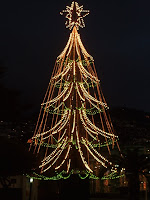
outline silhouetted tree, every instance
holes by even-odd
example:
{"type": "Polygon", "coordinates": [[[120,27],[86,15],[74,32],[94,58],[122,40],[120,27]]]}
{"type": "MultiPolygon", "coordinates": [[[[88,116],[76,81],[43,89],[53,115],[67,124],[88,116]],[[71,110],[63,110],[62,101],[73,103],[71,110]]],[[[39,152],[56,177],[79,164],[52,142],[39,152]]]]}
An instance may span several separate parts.
{"type": "Polygon", "coordinates": [[[139,150],[140,149],[136,148],[132,150],[128,149],[127,152],[120,156],[114,155],[113,157],[112,155],[112,160],[118,164],[120,169],[125,168],[125,173],[128,183],[128,188],[129,200],[139,200],[140,183],[139,179],[139,175],[142,174],[146,177],[146,172],[150,170],[150,158],[149,156],[144,154],[140,154],[139,150]]]}
{"type": "Polygon", "coordinates": [[[0,158],[1,162],[0,169],[0,180],[1,184],[5,187],[7,187],[10,185],[9,178],[10,176],[21,175],[28,173],[30,174],[34,168],[39,165],[38,160],[32,153],[28,151],[29,150],[17,140],[11,139],[9,139],[5,137],[1,137],[0,140],[0,158]]]}

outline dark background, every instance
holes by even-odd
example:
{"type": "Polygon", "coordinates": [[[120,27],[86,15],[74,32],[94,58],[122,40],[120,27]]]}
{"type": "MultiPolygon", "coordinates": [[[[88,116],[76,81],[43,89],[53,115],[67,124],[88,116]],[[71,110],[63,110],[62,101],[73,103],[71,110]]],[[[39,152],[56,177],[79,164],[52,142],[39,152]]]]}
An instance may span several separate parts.
{"type": "MultiPolygon", "coordinates": [[[[149,91],[150,81],[150,20],[150,1],[138,0],[128,0],[124,1],[118,0],[78,0],[79,5],[84,5],[84,9],[89,9],[91,14],[84,18],[86,26],[84,29],[80,29],[81,38],[87,50],[94,58],[98,74],[106,100],[111,107],[118,106],[133,108],[150,112],[150,95],[149,91]]],[[[6,68],[6,73],[2,80],[4,87],[13,90],[19,91],[20,98],[19,103],[24,106],[30,104],[32,111],[38,111],[48,84],[55,61],[57,57],[61,52],[65,46],[69,36],[70,31],[65,28],[65,18],[58,13],[66,8],[66,4],[70,6],[72,1],[64,0],[51,1],[41,0],[24,0],[20,1],[14,0],[6,0],[0,2],[0,65],[6,68]]],[[[11,105],[11,100],[6,103],[11,105]]],[[[1,92],[1,98],[6,98],[4,97],[1,92]]]]}

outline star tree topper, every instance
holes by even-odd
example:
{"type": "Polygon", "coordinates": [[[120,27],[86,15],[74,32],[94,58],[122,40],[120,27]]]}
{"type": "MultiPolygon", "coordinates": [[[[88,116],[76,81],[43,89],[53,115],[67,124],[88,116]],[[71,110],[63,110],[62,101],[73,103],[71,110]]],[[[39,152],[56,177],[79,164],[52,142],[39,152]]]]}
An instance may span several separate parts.
{"type": "Polygon", "coordinates": [[[70,7],[68,6],[66,6],[66,10],[64,10],[61,12],[60,13],[61,15],[65,14],[65,16],[67,19],[66,24],[65,22],[66,28],[69,28],[71,30],[75,25],[78,31],[79,27],[81,27],[81,28],[85,27],[85,24],[83,18],[88,15],[90,11],[88,10],[83,10],[83,4],[82,6],[78,6],[80,5],[76,2],[72,2],[70,7]]]}

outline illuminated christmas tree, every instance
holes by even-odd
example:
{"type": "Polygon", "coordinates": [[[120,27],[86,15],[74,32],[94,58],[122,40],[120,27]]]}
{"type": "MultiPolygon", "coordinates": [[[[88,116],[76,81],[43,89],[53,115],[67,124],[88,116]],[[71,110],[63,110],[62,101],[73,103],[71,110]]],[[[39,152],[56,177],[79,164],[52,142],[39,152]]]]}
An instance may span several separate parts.
{"type": "Polygon", "coordinates": [[[44,157],[39,167],[43,175],[39,175],[39,177],[44,177],[44,174],[55,177],[56,180],[64,176],[62,175],[69,176],[73,173],[84,174],[86,176],[94,174],[94,166],[91,164],[107,167],[112,165],[104,154],[102,146],[105,148],[105,155],[107,150],[107,154],[111,154],[111,149],[117,141],[117,136],[114,135],[113,131],[113,127],[107,110],[109,109],[100,88],[100,83],[96,71],[93,58],[86,50],[77,31],[79,27],[83,28],[85,26],[83,18],[90,13],[88,10],[83,10],[83,6],[79,6],[77,2],[72,2],[71,6],[66,6],[66,9],[60,13],[67,18],[66,27],[72,30],[67,44],[61,54],[57,58],[43,103],[41,104],[41,108],[34,135],[30,141],[31,143],[30,148],[32,148],[39,153],[41,146],[44,153],[44,157]]]}

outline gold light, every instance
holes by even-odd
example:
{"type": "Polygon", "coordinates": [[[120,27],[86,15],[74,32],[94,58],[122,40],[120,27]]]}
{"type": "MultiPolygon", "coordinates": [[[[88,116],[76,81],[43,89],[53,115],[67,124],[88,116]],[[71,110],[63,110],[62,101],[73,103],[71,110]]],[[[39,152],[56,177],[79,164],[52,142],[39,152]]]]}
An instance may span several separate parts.
{"type": "Polygon", "coordinates": [[[85,28],[85,24],[83,18],[88,15],[90,11],[88,10],[83,10],[83,6],[79,6],[77,2],[72,2],[70,7],[68,6],[66,6],[66,10],[64,10],[61,12],[60,13],[61,15],[65,14],[65,16],[67,19],[66,24],[65,22],[66,28],[69,28],[71,30],[75,25],[78,31],[79,27],[83,28],[84,26],[85,28]]]}

